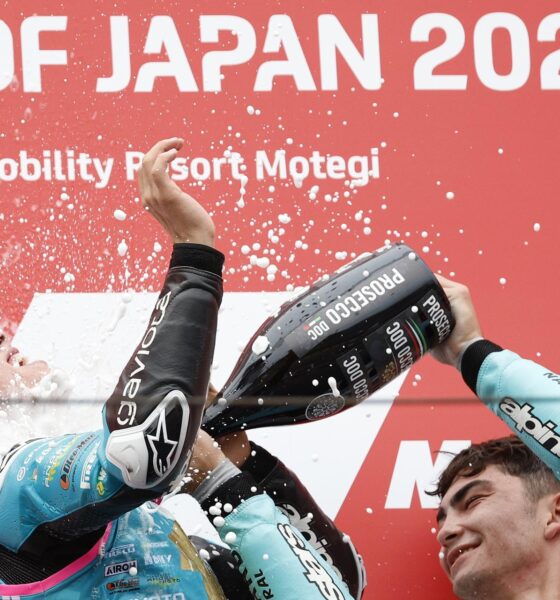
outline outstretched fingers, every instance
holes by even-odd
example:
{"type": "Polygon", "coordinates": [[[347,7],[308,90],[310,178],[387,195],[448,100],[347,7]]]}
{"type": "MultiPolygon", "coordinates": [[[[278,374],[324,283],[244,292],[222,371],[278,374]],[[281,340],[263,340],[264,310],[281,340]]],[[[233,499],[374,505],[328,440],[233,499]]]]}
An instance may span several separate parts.
{"type": "Polygon", "coordinates": [[[157,142],[146,154],[142,162],[138,175],[139,188],[143,204],[163,227],[175,243],[184,242],[202,243],[206,245],[213,245],[214,233],[214,226],[211,218],[203,207],[194,199],[184,192],[180,188],[171,177],[168,170],[170,164],[176,157],[184,142],[183,138],[175,137],[157,142]]]}
{"type": "Polygon", "coordinates": [[[145,155],[142,162],[143,168],[150,169],[161,154],[173,149],[176,151],[180,150],[184,142],[183,138],[174,137],[158,141],[145,155]]]}
{"type": "Polygon", "coordinates": [[[176,158],[178,149],[174,147],[159,154],[155,160],[151,169],[151,174],[155,184],[158,185],[166,185],[171,184],[177,187],[175,183],[171,179],[167,173],[167,169],[170,163],[176,158]]]}

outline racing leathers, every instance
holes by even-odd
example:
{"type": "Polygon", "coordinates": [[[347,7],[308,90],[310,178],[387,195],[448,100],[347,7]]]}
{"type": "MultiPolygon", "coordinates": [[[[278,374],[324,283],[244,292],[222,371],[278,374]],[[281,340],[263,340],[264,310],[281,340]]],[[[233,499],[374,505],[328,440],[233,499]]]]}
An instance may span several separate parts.
{"type": "MultiPolygon", "coordinates": [[[[342,580],[353,598],[359,600],[362,596],[366,583],[364,566],[349,537],[340,532],[333,522],[319,507],[300,480],[278,459],[256,444],[251,443],[251,454],[239,470],[231,465],[221,464],[195,492],[194,496],[222,532],[226,541],[228,529],[222,527],[221,518],[241,502],[264,492],[288,519],[289,524],[302,534],[307,542],[342,580]],[[212,481],[216,471],[223,471],[236,470],[234,476],[221,484],[212,481]]],[[[210,565],[228,597],[237,600],[248,600],[253,597],[251,590],[258,581],[261,562],[257,561],[254,568],[245,560],[242,576],[231,572],[231,565],[237,562],[229,550],[198,538],[193,540],[198,548],[207,550],[210,565]]],[[[316,578],[318,584],[322,585],[327,598],[337,598],[335,591],[329,592],[329,580],[321,581],[321,571],[314,567],[315,575],[311,571],[308,576],[310,580],[316,578]]],[[[296,552],[310,566],[315,559],[301,546],[296,552]]],[[[297,587],[293,593],[297,598],[297,587]]]]}
{"type": "Polygon", "coordinates": [[[482,339],[474,342],[466,350],[461,358],[460,367],[464,380],[469,386],[497,416],[501,418],[554,473],[560,480],[560,431],[558,427],[560,420],[560,375],[532,361],[526,359],[487,340],[482,339]]]}
{"type": "MultiPolygon", "coordinates": [[[[29,441],[13,449],[4,457],[0,466],[0,596],[10,598],[60,598],[66,600],[113,598],[132,600],[203,600],[224,597],[219,585],[172,517],[152,501],[178,484],[185,472],[202,416],[214,346],[217,316],[222,294],[220,275],[224,256],[209,247],[192,244],[177,244],[174,248],[170,269],[142,340],[129,361],[103,410],[103,430],[29,441]]],[[[342,581],[279,512],[270,498],[251,485],[246,499],[235,485],[230,487],[232,509],[219,528],[252,580],[255,598],[297,599],[351,598],[342,581]]]]}

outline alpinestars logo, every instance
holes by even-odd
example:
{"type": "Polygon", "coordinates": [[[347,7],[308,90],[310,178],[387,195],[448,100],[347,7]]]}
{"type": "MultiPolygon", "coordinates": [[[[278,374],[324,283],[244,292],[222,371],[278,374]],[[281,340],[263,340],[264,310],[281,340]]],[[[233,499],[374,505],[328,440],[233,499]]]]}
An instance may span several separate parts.
{"type": "Polygon", "coordinates": [[[168,439],[166,416],[165,411],[162,411],[159,416],[158,422],[155,434],[147,434],[146,436],[149,445],[153,453],[153,467],[156,474],[160,477],[167,472],[171,465],[171,458],[179,442],[168,439]]]}
{"type": "Polygon", "coordinates": [[[309,582],[314,583],[323,597],[328,600],[344,600],[344,595],[330,575],[315,557],[311,551],[307,549],[304,543],[296,534],[290,525],[284,524],[278,524],[277,527],[281,534],[288,543],[292,551],[297,557],[305,570],[304,573],[309,582]]]}
{"type": "Polygon", "coordinates": [[[534,407],[530,404],[526,403],[522,405],[507,397],[501,401],[499,407],[515,424],[517,430],[521,432],[525,432],[538,442],[541,446],[557,457],[560,457],[560,435],[556,430],[557,424],[552,421],[543,422],[533,414],[534,407]]]}
{"type": "Polygon", "coordinates": [[[324,547],[328,544],[326,539],[319,539],[312,527],[312,523],[313,517],[312,513],[308,513],[303,517],[295,507],[288,504],[284,504],[277,507],[288,517],[291,525],[295,527],[303,536],[308,542],[327,563],[333,570],[337,576],[341,577],[340,571],[334,566],[333,560],[324,547]]]}

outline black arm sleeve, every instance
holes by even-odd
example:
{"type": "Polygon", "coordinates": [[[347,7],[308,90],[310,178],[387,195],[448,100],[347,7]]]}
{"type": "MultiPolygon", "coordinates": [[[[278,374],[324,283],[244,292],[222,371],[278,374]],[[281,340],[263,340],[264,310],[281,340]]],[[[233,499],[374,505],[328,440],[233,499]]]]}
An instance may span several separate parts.
{"type": "Polygon", "coordinates": [[[195,244],[179,244],[174,249],[170,269],[143,338],[122,373],[115,389],[104,408],[106,439],[105,448],[108,470],[130,488],[162,493],[168,489],[183,475],[201,421],[213,355],[218,311],[222,295],[221,277],[215,271],[221,270],[223,256],[210,248],[195,244]]]}
{"type": "Polygon", "coordinates": [[[487,356],[491,353],[503,350],[501,347],[486,339],[481,339],[471,344],[465,351],[461,359],[461,373],[465,382],[472,391],[476,394],[476,385],[480,368],[487,356]]]}

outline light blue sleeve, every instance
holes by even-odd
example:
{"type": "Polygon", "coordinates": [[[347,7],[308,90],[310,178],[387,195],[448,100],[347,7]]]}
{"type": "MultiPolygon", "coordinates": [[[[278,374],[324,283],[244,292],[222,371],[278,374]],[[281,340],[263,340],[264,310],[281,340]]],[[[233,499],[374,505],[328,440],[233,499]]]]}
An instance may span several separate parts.
{"type": "Polygon", "coordinates": [[[240,569],[246,580],[256,600],[352,600],[347,587],[294,527],[290,525],[288,520],[276,507],[269,496],[262,494],[250,498],[241,504],[225,518],[225,523],[217,528],[223,540],[229,544],[240,565],[240,569]]]}
{"type": "Polygon", "coordinates": [[[81,531],[82,523],[91,524],[94,515],[99,515],[99,527],[111,520],[109,508],[106,513],[104,506],[114,498],[123,486],[122,482],[108,473],[103,467],[102,454],[102,431],[84,433],[32,440],[16,447],[3,457],[0,468],[0,545],[16,552],[41,525],[49,524],[50,531],[62,541],[77,537],[92,530],[81,531]],[[88,519],[79,519],[87,513],[93,515],[88,519]]]}
{"type": "Polygon", "coordinates": [[[492,352],[485,358],[478,373],[476,389],[477,394],[489,407],[500,418],[549,466],[560,480],[560,431],[558,427],[560,420],[560,376],[532,361],[523,359],[511,351],[504,350],[499,352],[492,352]]]}

